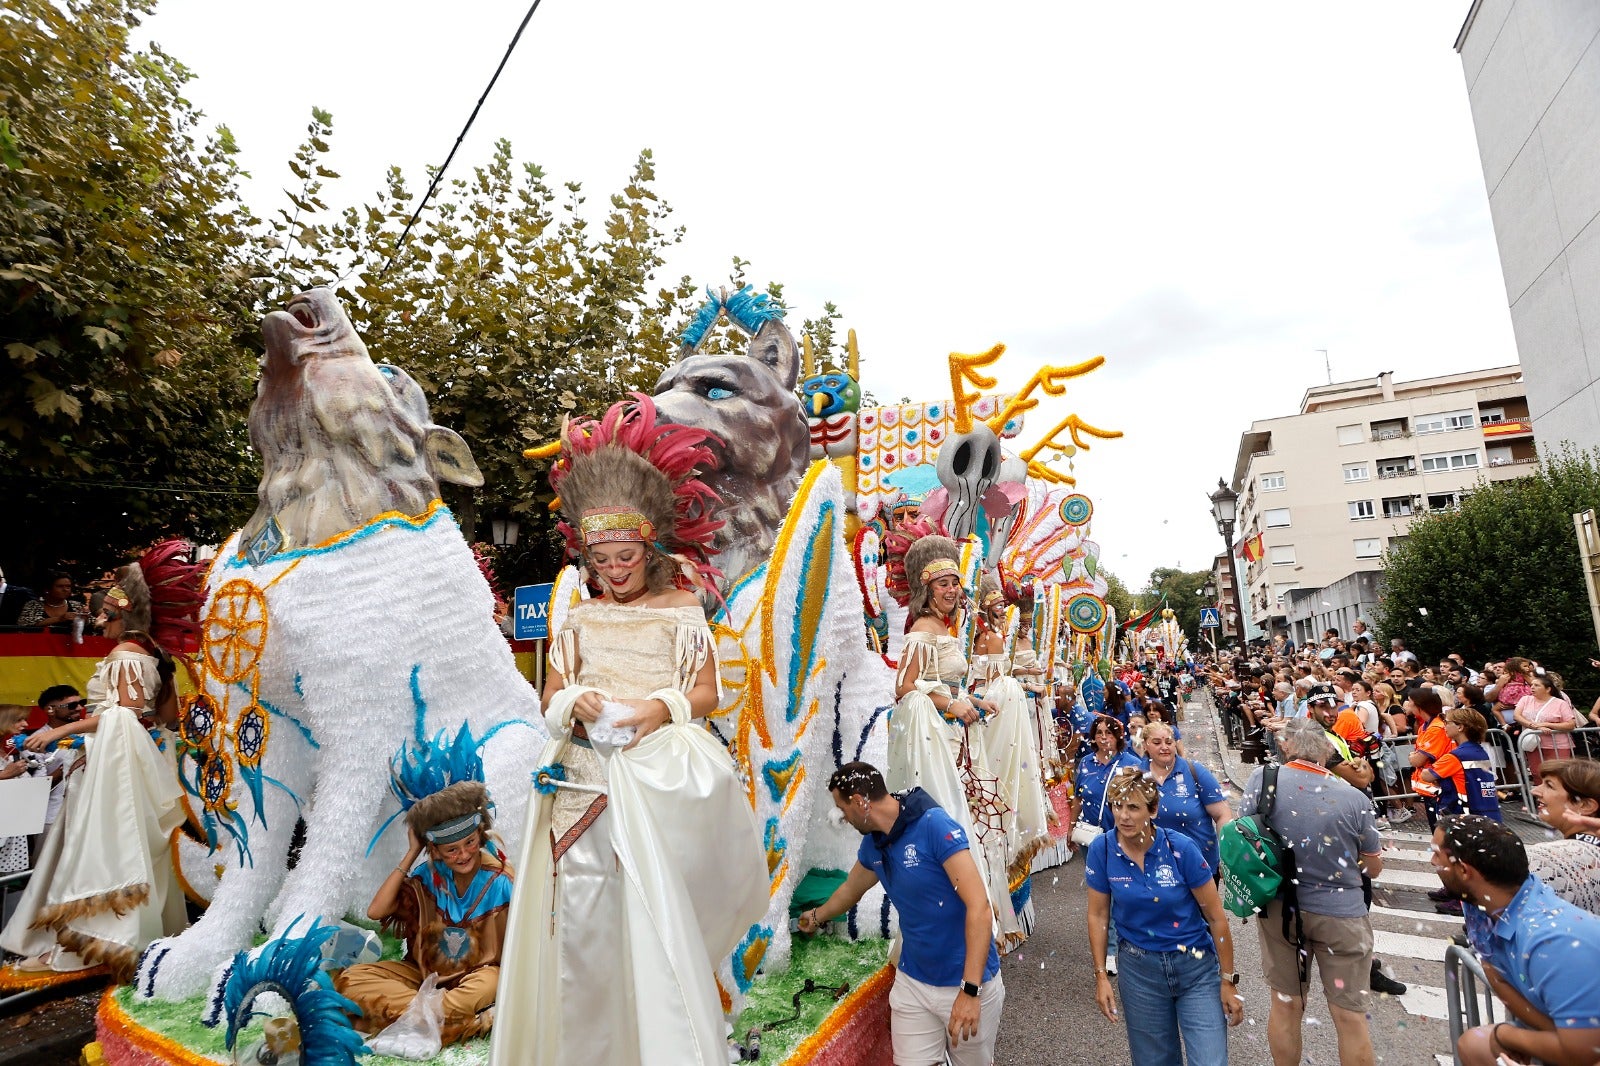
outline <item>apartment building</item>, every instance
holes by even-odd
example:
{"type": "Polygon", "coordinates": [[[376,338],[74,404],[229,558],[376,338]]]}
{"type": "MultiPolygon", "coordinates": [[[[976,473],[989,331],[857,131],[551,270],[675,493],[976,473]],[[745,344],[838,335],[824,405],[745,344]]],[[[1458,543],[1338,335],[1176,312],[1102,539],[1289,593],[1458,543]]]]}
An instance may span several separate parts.
{"type": "Polygon", "coordinates": [[[1462,64],[1518,354],[1527,379],[1527,396],[1540,443],[1548,449],[1568,440],[1582,448],[1600,446],[1600,224],[1600,83],[1600,3],[1539,0],[1473,0],[1455,43],[1462,64]]]}
{"type": "MultiPolygon", "coordinates": [[[[1240,630],[1234,610],[1235,560],[1231,553],[1219,553],[1214,557],[1212,569],[1212,581],[1216,587],[1221,625],[1217,638],[1222,645],[1239,642],[1240,630]]],[[[1245,597],[1241,588],[1238,602],[1243,603],[1245,597]]]]}
{"type": "Polygon", "coordinates": [[[1397,383],[1387,371],[1375,378],[1308,388],[1297,414],[1257,421],[1240,438],[1232,484],[1240,496],[1236,534],[1241,545],[1260,536],[1260,556],[1244,563],[1244,609],[1253,624],[1268,633],[1288,632],[1299,639],[1324,621],[1347,632],[1337,620],[1363,610],[1363,604],[1334,604],[1327,593],[1373,596],[1373,581],[1338,582],[1357,573],[1381,570],[1383,552],[1404,537],[1415,515],[1456,507],[1481,477],[1493,481],[1522,476],[1537,457],[1520,366],[1511,366],[1397,383]],[[1289,627],[1291,601],[1300,604],[1293,632],[1289,627]],[[1320,590],[1324,595],[1308,601],[1304,590],[1320,590]]]}

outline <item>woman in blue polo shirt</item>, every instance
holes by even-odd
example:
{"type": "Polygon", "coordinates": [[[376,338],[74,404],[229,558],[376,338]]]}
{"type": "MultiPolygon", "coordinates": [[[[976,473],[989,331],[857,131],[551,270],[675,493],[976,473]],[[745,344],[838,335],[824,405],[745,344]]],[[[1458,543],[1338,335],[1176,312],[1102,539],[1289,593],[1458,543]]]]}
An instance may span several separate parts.
{"type": "MultiPolygon", "coordinates": [[[[1107,784],[1117,770],[1124,767],[1138,768],[1139,760],[1127,747],[1126,732],[1121,722],[1107,715],[1098,715],[1089,733],[1091,746],[1076,768],[1073,800],[1075,821],[1082,821],[1105,828],[1110,825],[1110,806],[1104,802],[1107,784]]],[[[1110,973],[1116,974],[1117,937],[1114,928],[1110,933],[1105,956],[1105,964],[1110,973]]]]}
{"type": "Polygon", "coordinates": [[[1138,758],[1126,750],[1126,733],[1121,723],[1113,717],[1098,715],[1089,731],[1090,747],[1078,764],[1075,775],[1073,801],[1077,820],[1104,827],[1109,824],[1102,816],[1106,783],[1119,767],[1138,765],[1138,758]]]}
{"type": "MultiPolygon", "coordinates": [[[[1215,776],[1204,767],[1178,756],[1173,731],[1167,723],[1153,722],[1146,725],[1143,734],[1146,756],[1140,764],[1160,788],[1161,801],[1156,823],[1159,827],[1180,832],[1199,846],[1203,857],[1216,876],[1220,874],[1218,832],[1221,826],[1232,820],[1233,813],[1215,776]]],[[[1112,816],[1108,809],[1101,828],[1110,829],[1112,816]]]]}
{"type": "Polygon", "coordinates": [[[1184,834],[1161,828],[1156,822],[1163,795],[1154,781],[1138,770],[1123,769],[1107,785],[1115,827],[1098,838],[1086,850],[1085,875],[1088,892],[1088,931],[1092,957],[1096,962],[1096,1003],[1109,1021],[1117,1020],[1117,996],[1106,970],[1099,965],[1111,927],[1121,939],[1119,983],[1133,1066],[1194,1066],[1227,1066],[1227,1028],[1243,1019],[1228,923],[1211,871],[1197,845],[1184,834]]]}

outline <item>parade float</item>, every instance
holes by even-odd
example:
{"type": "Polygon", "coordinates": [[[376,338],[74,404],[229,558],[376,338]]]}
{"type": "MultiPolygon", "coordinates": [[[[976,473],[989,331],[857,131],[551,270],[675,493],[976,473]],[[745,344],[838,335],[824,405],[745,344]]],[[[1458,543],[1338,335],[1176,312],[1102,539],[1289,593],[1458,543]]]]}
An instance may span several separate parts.
{"type": "MultiPolygon", "coordinates": [[[[503,839],[518,840],[538,751],[547,737],[537,701],[493,622],[493,593],[437,491],[440,480],[473,484],[477,469],[460,438],[431,422],[421,390],[400,368],[372,362],[331,293],[317,289],[267,318],[268,355],[250,425],[265,463],[259,511],[219,552],[208,577],[197,692],[186,701],[180,729],[191,821],[207,845],[180,848],[206,914],[188,930],[145,950],[133,981],[105,994],[94,1053],[109,1063],[346,1062],[356,1048],[321,963],[336,938],[307,928],[359,914],[405,843],[393,826],[405,803],[396,775],[466,744],[498,807],[503,839]],[[286,857],[297,821],[304,825],[293,869],[286,857]],[[351,648],[350,631],[375,635],[367,647],[351,648]],[[326,484],[306,475],[311,467],[341,476],[326,484]]],[[[1121,436],[1070,414],[1025,447],[1027,414],[1104,360],[1038,368],[1019,390],[997,392],[1002,347],[949,358],[951,397],[913,404],[862,407],[854,335],[846,367],[821,367],[783,324],[781,310],[748,289],[710,295],[652,398],[662,419],[709,430],[719,442],[718,469],[706,478],[723,502],[717,557],[724,581],[706,603],[717,645],[724,697],[706,725],[727,748],[759,825],[769,881],[767,914],[753,924],[716,973],[736,1052],[770,1062],[886,1063],[895,912],[879,888],[812,940],[791,936],[792,916],[827,897],[853,863],[860,836],[831,815],[825,783],[833,768],[855,758],[883,764],[904,608],[897,599],[894,537],[915,523],[958,540],[970,597],[986,578],[1004,589],[1006,654],[1059,678],[1088,671],[1110,652],[1115,627],[1091,530],[1093,502],[1077,489],[1071,461],[1093,441],[1121,436]],[[702,355],[699,344],[723,315],[751,339],[744,355],[702,355]]],[[[1027,768],[1061,816],[1048,841],[1007,857],[1013,905],[1029,911],[1030,874],[1068,859],[1065,779],[1051,706],[1031,700],[1027,768]]],[[[592,591],[571,566],[554,579],[550,632],[592,591]]],[[[487,1039],[445,1048],[441,1062],[486,1062],[487,1039]]],[[[1006,806],[1003,788],[989,780],[996,818],[1006,806]]]]}

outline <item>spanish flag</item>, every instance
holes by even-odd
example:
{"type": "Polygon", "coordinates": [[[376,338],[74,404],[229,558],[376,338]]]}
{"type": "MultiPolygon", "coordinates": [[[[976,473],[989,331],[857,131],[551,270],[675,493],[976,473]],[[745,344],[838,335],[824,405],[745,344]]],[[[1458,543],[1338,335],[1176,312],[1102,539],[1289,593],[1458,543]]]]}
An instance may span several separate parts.
{"type": "Polygon", "coordinates": [[[1248,562],[1259,561],[1264,555],[1264,533],[1258,533],[1254,537],[1246,538],[1238,548],[1236,554],[1248,562]]]}
{"type": "Polygon", "coordinates": [[[35,708],[29,720],[29,728],[36,728],[44,723],[44,714],[35,707],[38,696],[48,687],[63,684],[72,685],[82,694],[98,662],[115,647],[116,641],[96,636],[86,636],[81,643],[73,643],[69,634],[50,632],[0,633],[0,703],[18,704],[35,708]]]}

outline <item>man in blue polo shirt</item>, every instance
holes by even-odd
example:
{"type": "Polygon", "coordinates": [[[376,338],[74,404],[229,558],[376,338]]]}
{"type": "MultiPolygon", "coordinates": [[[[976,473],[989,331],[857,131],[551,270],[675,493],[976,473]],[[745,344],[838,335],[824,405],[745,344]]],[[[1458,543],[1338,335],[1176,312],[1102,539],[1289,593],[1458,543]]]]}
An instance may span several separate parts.
{"type": "Polygon", "coordinates": [[[1600,1059],[1600,969],[1591,964],[1600,954],[1600,918],[1565,902],[1547,885],[1529,874],[1525,846],[1511,829],[1483,816],[1467,815],[1443,820],[1434,833],[1432,865],[1446,891],[1463,903],[1469,941],[1482,960],[1489,983],[1515,1020],[1464,1032],[1456,1045],[1463,1066],[1491,1066],[1499,1061],[1526,1062],[1533,1058],[1552,1066],[1588,1066],[1600,1059]]]}
{"type": "Polygon", "coordinates": [[[839,766],[828,782],[833,801],[847,822],[863,834],[857,860],[844,882],[824,904],[799,915],[800,931],[808,934],[855,905],[872,885],[880,882],[898,913],[903,944],[890,1000],[892,1042],[897,1066],[931,1066],[948,1061],[954,1066],[991,1066],[1004,1000],[1004,989],[993,939],[991,909],[963,828],[920,788],[891,796],[878,769],[862,761],[839,766]]]}

